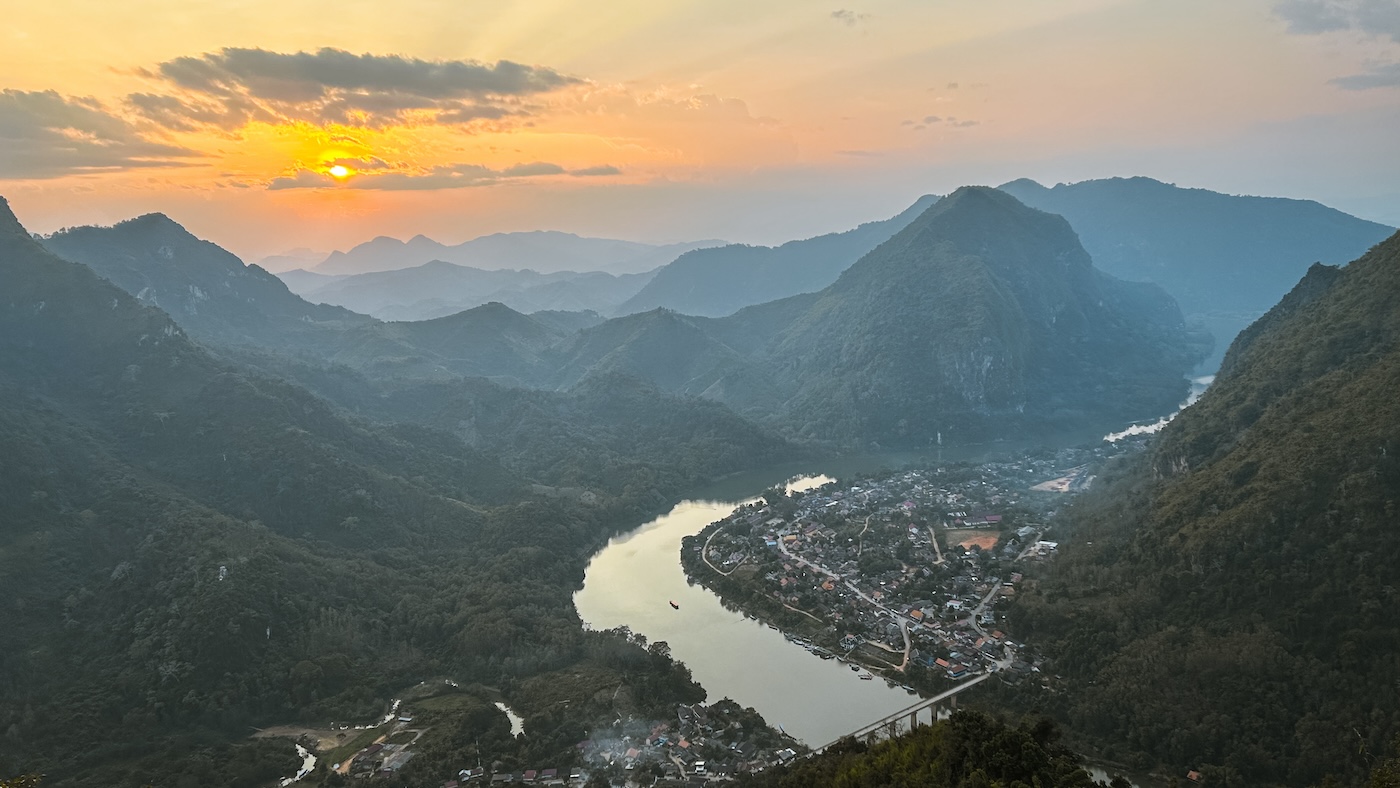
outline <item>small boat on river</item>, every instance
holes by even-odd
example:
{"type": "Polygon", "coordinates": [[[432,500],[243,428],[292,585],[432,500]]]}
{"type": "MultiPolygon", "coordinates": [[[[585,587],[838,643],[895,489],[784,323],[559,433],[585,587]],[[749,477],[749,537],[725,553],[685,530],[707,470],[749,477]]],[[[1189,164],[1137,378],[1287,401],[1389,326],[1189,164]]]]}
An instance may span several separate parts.
{"type": "Polygon", "coordinates": [[[671,600],[673,601],[669,601],[670,606],[674,609],[677,610],[679,609],[679,606],[675,601],[671,600]]]}

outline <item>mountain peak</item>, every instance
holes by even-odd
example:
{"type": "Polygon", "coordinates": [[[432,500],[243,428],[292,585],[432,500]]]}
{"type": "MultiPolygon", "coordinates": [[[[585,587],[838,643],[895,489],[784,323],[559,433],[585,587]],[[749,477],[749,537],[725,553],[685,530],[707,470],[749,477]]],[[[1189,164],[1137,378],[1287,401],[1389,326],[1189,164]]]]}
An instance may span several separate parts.
{"type": "Polygon", "coordinates": [[[18,235],[22,234],[28,238],[28,233],[13,212],[7,200],[2,196],[0,196],[0,236],[18,235]]]}
{"type": "Polygon", "coordinates": [[[1003,190],[1007,190],[1014,194],[1017,190],[1038,191],[1043,191],[1048,188],[1033,179],[1027,178],[1019,178],[1003,184],[997,188],[1003,190]]]}

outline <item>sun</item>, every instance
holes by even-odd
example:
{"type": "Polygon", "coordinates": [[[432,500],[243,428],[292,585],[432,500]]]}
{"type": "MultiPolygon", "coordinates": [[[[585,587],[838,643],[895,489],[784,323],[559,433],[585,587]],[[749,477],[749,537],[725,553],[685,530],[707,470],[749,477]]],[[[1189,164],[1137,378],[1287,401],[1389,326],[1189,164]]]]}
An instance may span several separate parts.
{"type": "Polygon", "coordinates": [[[345,179],[351,174],[351,170],[344,165],[336,164],[328,169],[328,174],[337,179],[345,179]]]}

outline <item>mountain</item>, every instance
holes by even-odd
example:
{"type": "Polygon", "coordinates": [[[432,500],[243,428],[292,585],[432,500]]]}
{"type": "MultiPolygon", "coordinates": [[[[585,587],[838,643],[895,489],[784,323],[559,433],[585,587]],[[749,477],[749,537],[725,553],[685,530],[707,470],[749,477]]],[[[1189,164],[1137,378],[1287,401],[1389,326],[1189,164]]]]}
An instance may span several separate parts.
{"type": "MultiPolygon", "coordinates": [[[[493,686],[532,726],[529,744],[510,738],[508,721],[481,697],[480,712],[443,717],[438,741],[402,773],[415,785],[451,771],[462,748],[487,742],[500,757],[572,762],[578,731],[607,715],[657,716],[704,697],[682,669],[617,633],[583,632],[571,603],[588,555],[620,525],[636,521],[702,480],[787,456],[791,448],[718,405],[670,397],[634,380],[602,377],[570,394],[509,390],[478,379],[431,383],[375,382],[349,370],[246,345],[214,354],[161,309],[141,302],[85,265],[61,259],[38,244],[0,200],[0,457],[0,592],[6,600],[0,642],[0,774],[46,773],[45,785],[262,786],[294,772],[298,762],[288,741],[246,739],[255,726],[381,717],[390,698],[430,676],[454,676],[465,696],[493,686]],[[564,706],[532,699],[531,686],[578,685],[585,675],[592,684],[564,706]],[[294,382],[299,375],[340,396],[340,406],[294,382]]],[[[424,340],[451,344],[463,325],[428,326],[424,340]]],[[[207,300],[239,301],[233,286],[207,300]]],[[[183,321],[209,313],[182,311],[183,321]]]]}
{"type": "Polygon", "coordinates": [[[854,229],[791,242],[778,247],[758,247],[734,244],[688,252],[659,270],[649,283],[617,309],[619,315],[664,308],[692,315],[717,317],[729,315],[741,308],[807,292],[815,292],[831,284],[850,265],[909,224],[939,198],[934,196],[924,196],[903,212],[890,219],[863,224],[854,229]]]}
{"type": "Polygon", "coordinates": [[[942,436],[955,442],[1120,423],[1168,411],[1185,396],[1185,374],[1202,351],[1185,330],[1177,306],[1158,287],[1121,281],[1096,270],[1064,219],[1026,207],[1004,192],[969,186],[932,205],[897,234],[860,259],[824,290],[747,308],[725,318],[688,317],[663,309],[616,319],[582,331],[552,351],[556,385],[565,387],[599,369],[617,370],[654,381],[665,390],[704,396],[729,405],[742,414],[810,439],[925,447],[942,436]]]}
{"type": "Polygon", "coordinates": [[[433,261],[449,262],[482,269],[530,269],[545,273],[564,271],[602,271],[617,274],[645,272],[665,264],[689,250],[723,243],[718,241],[701,241],[660,246],[628,241],[584,237],[556,231],[535,231],[486,235],[454,246],[444,245],[419,234],[406,242],[382,236],[343,252],[335,251],[312,270],[322,274],[358,274],[412,267],[433,261]]]}
{"type": "Polygon", "coordinates": [[[53,254],[86,265],[146,305],[158,307],[178,317],[181,326],[198,338],[228,345],[271,345],[304,349],[323,343],[345,329],[368,324],[373,320],[340,307],[311,304],[292,293],[281,280],[259,267],[245,265],[239,258],[214,244],[197,238],[165,215],[149,214],[108,227],[81,227],[64,230],[41,241],[53,254]]]}
{"type": "Polygon", "coordinates": [[[270,255],[257,261],[258,266],[274,274],[281,274],[287,271],[306,268],[315,265],[324,260],[327,254],[303,247],[299,247],[280,254],[270,255]]]}
{"type": "Polygon", "coordinates": [[[1207,361],[1212,370],[1235,334],[1278,301],[1314,262],[1345,264],[1394,232],[1394,228],[1359,219],[1312,201],[1228,195],[1201,189],[1188,189],[1142,177],[1084,181],[1047,188],[1031,180],[1017,180],[998,187],[1032,207],[1066,217],[1099,268],[1120,278],[1158,283],[1176,298],[1188,319],[1204,319],[1216,334],[1217,352],[1207,361]]]}
{"type": "Polygon", "coordinates": [[[796,396],[786,407],[805,431],[874,435],[883,440],[930,442],[939,431],[957,440],[978,439],[1017,430],[1041,430],[1052,424],[1067,428],[1136,418],[1167,410],[1183,396],[1183,374],[1194,361],[1176,304],[1156,287],[1122,282],[1095,269],[1067,223],[1060,217],[1030,209],[1000,191],[966,187],[923,213],[918,219],[847,270],[782,336],[769,355],[793,364],[796,396]]]}
{"type": "Polygon", "coordinates": [[[531,270],[496,269],[489,270],[436,261],[410,268],[326,278],[315,284],[307,279],[321,274],[291,272],[292,278],[304,286],[297,291],[310,301],[337,305],[387,320],[421,320],[441,317],[495,301],[504,303],[519,311],[610,311],[641,288],[651,277],[652,273],[614,275],[609,273],[562,271],[544,274],[531,270]]]}
{"type": "Polygon", "coordinates": [[[300,268],[275,272],[276,276],[283,281],[291,292],[303,296],[307,293],[328,284],[346,278],[342,275],[331,275],[319,274],[300,268]]]}
{"type": "Polygon", "coordinates": [[[1068,512],[1073,533],[1061,537],[1061,554],[1029,594],[1019,595],[1013,626],[1054,658],[1048,669],[1066,682],[1026,700],[1054,712],[1071,728],[1138,766],[1198,767],[1213,784],[1312,785],[1331,773],[1350,784],[1364,777],[1370,754],[1382,753],[1400,731],[1400,631],[1397,627],[1400,488],[1400,275],[1400,233],[1343,268],[1315,265],[1275,307],[1236,339],[1213,386],[1165,428],[1152,449],[1068,512]]]}

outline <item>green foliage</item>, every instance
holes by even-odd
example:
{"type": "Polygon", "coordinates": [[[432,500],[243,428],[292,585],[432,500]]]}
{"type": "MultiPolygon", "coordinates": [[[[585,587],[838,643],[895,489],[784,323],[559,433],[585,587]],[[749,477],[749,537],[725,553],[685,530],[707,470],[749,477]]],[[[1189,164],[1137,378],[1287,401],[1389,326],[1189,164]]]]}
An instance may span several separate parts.
{"type": "Polygon", "coordinates": [[[1197,768],[1230,784],[1311,784],[1330,773],[1358,781],[1368,766],[1358,752],[1378,752],[1400,729],[1400,637],[1395,618],[1400,570],[1392,559],[1400,550],[1400,398],[1400,235],[1339,272],[1319,267],[1236,344],[1216,385],[1165,430],[1153,452],[1067,513],[1077,531],[1051,572],[1016,604],[1012,626],[1055,656],[1049,672],[1065,675],[1069,685],[1026,699],[1056,712],[1072,729],[1100,741],[1106,752],[1144,767],[1197,768]]]}
{"type": "Polygon", "coordinates": [[[1095,786],[1076,754],[1056,742],[1059,733],[1049,721],[1013,727],[979,712],[957,711],[948,719],[873,745],[847,740],[818,755],[779,769],[740,779],[737,785],[759,788],[858,788],[884,786],[891,788],[978,788],[1036,786],[1071,788],[1095,786]]]}
{"type": "MultiPolygon", "coordinates": [[[[496,687],[537,733],[518,743],[482,734],[514,757],[569,762],[583,726],[612,713],[658,714],[704,696],[684,669],[619,633],[584,633],[571,602],[588,556],[607,536],[670,501],[685,485],[785,451],[783,442],[756,434],[728,412],[613,384],[601,395],[523,397],[515,433],[498,424],[480,449],[436,425],[452,408],[423,397],[417,423],[392,413],[414,411],[411,396],[367,421],[265,371],[210,354],[167,317],[79,266],[44,253],[6,211],[0,213],[0,586],[6,609],[0,633],[0,774],[43,771],[52,785],[262,785],[295,772],[299,762],[286,739],[246,739],[256,726],[374,719],[400,691],[432,677],[450,676],[460,684],[496,687]],[[608,692],[564,707],[538,696],[537,682],[577,673],[608,692]],[[518,438],[524,445],[503,461],[495,452],[518,438]],[[625,708],[607,702],[621,685],[625,708]]],[[[499,731],[505,716],[479,702],[450,713],[411,765],[424,780],[455,772],[464,737],[499,731]]],[[[319,380],[348,392],[347,401],[382,399],[376,390],[353,392],[355,378],[330,370],[319,380]]],[[[510,412],[508,390],[483,384],[481,400],[498,397],[510,412]]]]}

